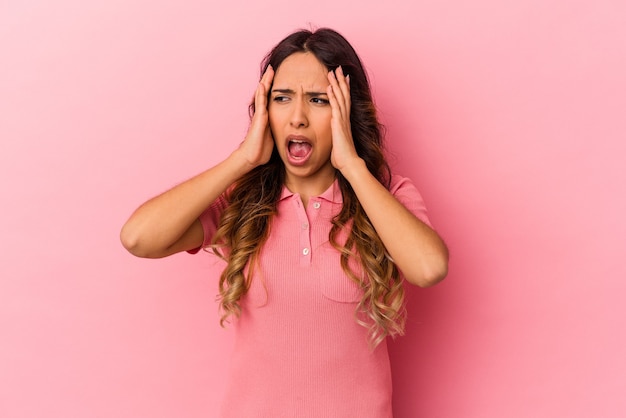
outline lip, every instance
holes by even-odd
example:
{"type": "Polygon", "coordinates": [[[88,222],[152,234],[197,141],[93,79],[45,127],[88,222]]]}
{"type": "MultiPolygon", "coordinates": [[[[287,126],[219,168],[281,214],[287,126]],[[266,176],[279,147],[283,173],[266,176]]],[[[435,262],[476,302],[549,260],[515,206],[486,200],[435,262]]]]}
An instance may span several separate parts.
{"type": "Polygon", "coordinates": [[[287,136],[285,143],[285,154],[290,165],[295,166],[302,166],[306,164],[312,155],[312,151],[313,145],[311,140],[305,136],[292,134],[287,136]],[[308,143],[311,147],[311,151],[307,155],[303,157],[295,157],[290,154],[289,149],[289,143],[293,141],[308,143]]]}
{"type": "Polygon", "coordinates": [[[291,134],[286,137],[287,142],[292,141],[301,141],[306,142],[310,144],[312,142],[311,141],[308,137],[301,135],[299,135],[291,134]]]}

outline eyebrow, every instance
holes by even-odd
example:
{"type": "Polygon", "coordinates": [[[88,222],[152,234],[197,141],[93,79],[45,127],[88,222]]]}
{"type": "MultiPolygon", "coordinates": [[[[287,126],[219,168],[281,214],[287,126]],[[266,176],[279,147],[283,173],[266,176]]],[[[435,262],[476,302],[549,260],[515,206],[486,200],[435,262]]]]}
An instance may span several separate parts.
{"type": "MultiPolygon", "coordinates": [[[[294,90],[290,89],[272,89],[270,93],[292,94],[292,95],[296,93],[294,90]]],[[[305,95],[312,97],[322,96],[327,96],[327,92],[305,92],[305,95]]]]}

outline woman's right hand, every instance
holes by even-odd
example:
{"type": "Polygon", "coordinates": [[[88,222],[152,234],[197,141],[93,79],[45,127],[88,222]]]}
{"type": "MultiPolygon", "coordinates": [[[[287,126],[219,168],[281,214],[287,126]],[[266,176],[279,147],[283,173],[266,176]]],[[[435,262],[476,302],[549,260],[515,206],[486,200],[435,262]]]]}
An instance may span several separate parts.
{"type": "Polygon", "coordinates": [[[269,124],[268,103],[268,96],[274,75],[274,71],[272,67],[268,66],[259,83],[255,93],[255,111],[245,139],[240,145],[237,151],[251,169],[268,162],[271,156],[274,145],[274,141],[272,135],[269,124]]]}
{"type": "Polygon", "coordinates": [[[203,243],[204,233],[201,223],[198,219],[202,212],[242,175],[254,168],[269,161],[274,147],[274,142],[269,125],[268,104],[267,96],[274,76],[274,70],[269,66],[260,81],[255,94],[255,111],[246,137],[237,150],[232,153],[230,157],[213,167],[151,199],[140,206],[123,226],[120,237],[125,248],[136,256],[152,258],[164,257],[177,252],[198,248],[203,243]]]}

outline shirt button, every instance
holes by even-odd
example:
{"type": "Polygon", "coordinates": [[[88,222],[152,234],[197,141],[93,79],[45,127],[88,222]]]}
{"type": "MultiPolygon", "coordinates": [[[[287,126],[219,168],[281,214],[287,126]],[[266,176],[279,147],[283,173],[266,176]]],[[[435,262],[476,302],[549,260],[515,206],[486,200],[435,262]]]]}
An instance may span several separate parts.
{"type": "Polygon", "coordinates": [[[302,252],[305,256],[309,254],[309,250],[308,248],[304,248],[302,252]]]}
{"type": "Polygon", "coordinates": [[[304,230],[308,228],[308,224],[307,223],[303,223],[302,225],[302,229],[304,230]]]}
{"type": "Polygon", "coordinates": [[[321,205],[319,202],[315,202],[313,206],[314,206],[315,209],[319,209],[321,205]]]}

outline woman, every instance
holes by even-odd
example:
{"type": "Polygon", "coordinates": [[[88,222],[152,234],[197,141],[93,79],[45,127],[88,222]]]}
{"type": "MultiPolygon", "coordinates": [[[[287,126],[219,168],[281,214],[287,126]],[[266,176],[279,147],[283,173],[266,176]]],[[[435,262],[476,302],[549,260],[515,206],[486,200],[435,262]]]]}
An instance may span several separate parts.
{"type": "Polygon", "coordinates": [[[141,257],[162,257],[182,251],[196,252],[201,248],[211,248],[226,261],[220,280],[220,304],[223,322],[232,319],[237,334],[232,361],[232,372],[223,409],[224,417],[391,417],[391,377],[385,337],[401,334],[405,323],[403,280],[424,287],[440,282],[447,273],[448,249],[430,225],[420,196],[410,180],[391,174],[383,153],[382,128],[377,119],[367,77],[354,48],[338,33],[329,29],[297,31],[280,42],[263,60],[260,81],[250,108],[251,122],[245,141],[223,162],[140,206],[124,226],[120,238],[130,252],[141,257]]]}

